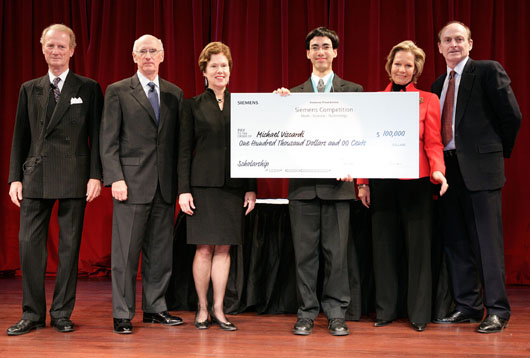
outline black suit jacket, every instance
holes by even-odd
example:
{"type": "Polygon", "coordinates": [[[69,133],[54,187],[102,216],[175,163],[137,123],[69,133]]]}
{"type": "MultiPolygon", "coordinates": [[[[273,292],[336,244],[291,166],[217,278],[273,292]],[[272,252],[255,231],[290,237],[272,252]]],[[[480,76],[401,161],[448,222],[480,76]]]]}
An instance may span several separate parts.
{"type": "Polygon", "coordinates": [[[159,184],[162,197],[168,203],[174,203],[177,195],[177,171],[179,119],[183,100],[183,93],[180,88],[169,82],[159,78],[160,90],[160,121],[157,125],[154,111],[136,74],[131,77],[112,84],[106,89],[105,102],[100,138],[101,144],[101,158],[103,166],[104,182],[106,186],[110,186],[114,181],[125,180],[128,190],[128,196],[127,203],[136,204],[143,204],[151,202],[159,184]]]}
{"type": "MultiPolygon", "coordinates": [[[[522,115],[510,85],[511,81],[501,65],[494,61],[476,61],[469,59],[464,68],[458,91],[455,118],[455,128],[454,133],[457,157],[464,182],[469,191],[488,190],[493,190],[501,188],[505,182],[504,169],[504,158],[510,157],[520,125],[522,115]]],[[[440,96],[446,75],[446,73],[434,81],[431,88],[433,92],[440,96]]]]}
{"type": "Polygon", "coordinates": [[[46,120],[48,103],[50,96],[50,84],[49,75],[26,82],[21,86],[18,103],[14,133],[12,144],[9,177],[9,182],[23,181],[23,197],[40,199],[81,198],[86,195],[87,183],[90,178],[101,179],[101,164],[99,154],[99,135],[103,98],[99,84],[93,80],[75,74],[70,70],[65,80],[60,98],[50,119],[46,120]]]}
{"type": "Polygon", "coordinates": [[[185,101],[181,125],[179,159],[178,169],[179,175],[179,193],[191,193],[191,187],[220,187],[237,188],[247,191],[256,191],[256,179],[231,178],[230,173],[230,95],[227,89],[225,92],[224,107],[221,112],[214,93],[210,88],[201,94],[185,101]]]}
{"type": "MultiPolygon", "coordinates": [[[[333,179],[290,179],[289,184],[289,188],[288,199],[293,200],[310,200],[316,197],[325,200],[344,200],[355,199],[355,186],[353,182],[344,182],[333,179]]],[[[332,85],[331,92],[362,92],[364,88],[360,85],[352,82],[346,81],[334,74],[332,85]]],[[[302,84],[291,89],[291,92],[314,92],[311,79],[309,79],[302,84]]]]}

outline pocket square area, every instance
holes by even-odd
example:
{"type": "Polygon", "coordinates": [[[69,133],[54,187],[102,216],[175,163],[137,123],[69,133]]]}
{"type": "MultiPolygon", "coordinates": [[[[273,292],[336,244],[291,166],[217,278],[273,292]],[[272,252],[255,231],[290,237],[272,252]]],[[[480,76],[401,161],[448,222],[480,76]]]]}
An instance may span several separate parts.
{"type": "Polygon", "coordinates": [[[70,102],[71,106],[73,104],[82,104],[83,102],[82,98],[80,97],[72,97],[70,102]]]}

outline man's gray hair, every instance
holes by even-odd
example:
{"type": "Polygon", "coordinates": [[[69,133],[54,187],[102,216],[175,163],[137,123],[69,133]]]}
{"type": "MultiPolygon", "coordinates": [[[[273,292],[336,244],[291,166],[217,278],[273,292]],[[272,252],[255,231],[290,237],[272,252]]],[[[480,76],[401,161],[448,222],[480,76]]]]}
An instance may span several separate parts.
{"type": "Polygon", "coordinates": [[[141,40],[146,37],[151,37],[157,40],[160,46],[160,48],[162,51],[164,50],[162,41],[154,36],[149,34],[146,34],[141,36],[137,39],[136,39],[133,45],[133,52],[135,52],[137,48],[137,43],[141,40]]]}

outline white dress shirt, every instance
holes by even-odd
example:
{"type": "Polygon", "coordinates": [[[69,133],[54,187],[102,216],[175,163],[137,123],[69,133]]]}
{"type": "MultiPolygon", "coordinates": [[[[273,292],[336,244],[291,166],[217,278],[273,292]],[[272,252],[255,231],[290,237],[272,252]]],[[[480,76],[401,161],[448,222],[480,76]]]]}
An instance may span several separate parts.
{"type": "Polygon", "coordinates": [[[148,97],[148,93],[151,89],[151,87],[147,83],[151,82],[155,83],[155,91],[157,92],[157,96],[160,106],[160,103],[159,76],[157,75],[153,81],[150,80],[146,77],[139,71],[137,71],[137,75],[147,97],[148,97]]]}
{"type": "Polygon", "coordinates": [[[55,76],[49,69],[48,73],[51,85],[52,83],[53,85],[53,80],[57,77],[58,77],[62,80],[60,81],[59,81],[58,85],[57,85],[60,91],[62,92],[63,87],[67,76],[69,72],[69,69],[66,69],[61,75],[57,76],[55,76]]]}

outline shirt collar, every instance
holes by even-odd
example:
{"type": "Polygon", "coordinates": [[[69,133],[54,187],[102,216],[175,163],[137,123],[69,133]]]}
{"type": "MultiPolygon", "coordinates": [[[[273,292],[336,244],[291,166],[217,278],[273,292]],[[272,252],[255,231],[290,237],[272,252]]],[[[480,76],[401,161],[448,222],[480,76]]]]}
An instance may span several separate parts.
{"type": "Polygon", "coordinates": [[[69,69],[66,69],[65,71],[58,76],[55,76],[49,69],[48,73],[50,82],[51,83],[53,84],[53,80],[57,77],[59,77],[61,80],[58,85],[58,86],[61,90],[64,84],[67,76],[69,72],[69,69]]]}
{"type": "MultiPolygon", "coordinates": [[[[466,57],[466,58],[461,61],[455,66],[454,71],[459,75],[461,76],[463,72],[463,70],[466,64],[469,59],[469,56],[466,57]]],[[[451,67],[447,67],[447,74],[449,75],[452,70],[454,70],[450,68],[451,67]]]]}
{"type": "Polygon", "coordinates": [[[326,86],[330,78],[333,74],[333,71],[331,71],[331,72],[324,76],[325,77],[320,77],[316,75],[313,72],[311,75],[311,79],[315,89],[317,85],[321,78],[326,86]]]}
{"type": "Polygon", "coordinates": [[[139,71],[137,71],[137,75],[142,86],[144,88],[148,87],[148,83],[151,82],[155,83],[156,88],[160,88],[159,83],[159,76],[157,75],[153,81],[150,80],[146,77],[139,71]]]}

